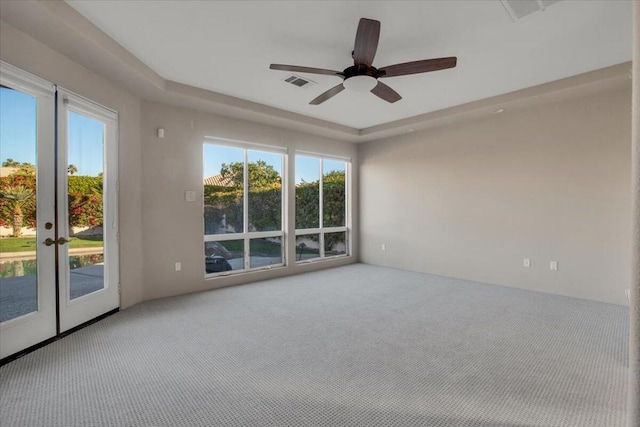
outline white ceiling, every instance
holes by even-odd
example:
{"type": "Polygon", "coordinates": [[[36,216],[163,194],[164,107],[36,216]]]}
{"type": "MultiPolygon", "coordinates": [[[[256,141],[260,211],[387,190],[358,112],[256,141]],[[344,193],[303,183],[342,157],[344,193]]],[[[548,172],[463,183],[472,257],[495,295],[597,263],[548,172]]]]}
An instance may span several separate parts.
{"type": "Polygon", "coordinates": [[[443,109],[537,85],[632,60],[632,3],[628,0],[565,0],[514,22],[499,0],[437,1],[86,1],[68,0],[69,4],[163,78],[358,129],[362,129],[443,109]],[[310,106],[309,101],[340,82],[339,77],[299,74],[318,83],[309,87],[299,88],[283,82],[291,73],[269,70],[270,62],[341,70],[352,64],[351,53],[358,21],[361,16],[381,21],[381,36],[374,64],[377,68],[397,63],[444,56],[458,56],[458,66],[452,70],[384,79],[386,83],[402,95],[403,100],[391,105],[369,93],[343,92],[319,106],[310,106]]]}

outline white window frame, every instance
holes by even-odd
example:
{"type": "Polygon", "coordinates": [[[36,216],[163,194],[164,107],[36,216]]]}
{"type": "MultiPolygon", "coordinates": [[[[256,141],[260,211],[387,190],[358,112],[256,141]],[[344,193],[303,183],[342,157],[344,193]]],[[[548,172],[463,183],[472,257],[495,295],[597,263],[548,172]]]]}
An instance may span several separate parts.
{"type": "MultiPolygon", "coordinates": [[[[350,256],[352,251],[351,242],[351,203],[350,194],[351,172],[352,168],[351,159],[340,157],[301,151],[296,151],[295,155],[296,159],[300,156],[319,160],[319,227],[315,228],[298,229],[296,223],[295,236],[319,234],[319,257],[297,261],[296,258],[296,264],[312,263],[324,260],[346,257],[350,256]],[[324,227],[323,223],[324,219],[323,179],[324,175],[324,160],[345,162],[345,225],[334,227],[324,227]],[[345,232],[345,254],[326,256],[325,251],[325,234],[337,232],[345,232]]],[[[294,158],[294,164],[297,164],[294,158]]]]}
{"type": "MultiPolygon", "coordinates": [[[[266,270],[287,266],[287,235],[285,227],[287,188],[287,148],[277,147],[255,143],[206,136],[203,145],[203,152],[205,145],[213,145],[231,147],[242,149],[244,166],[243,173],[243,232],[239,233],[219,234],[204,234],[204,242],[218,242],[236,240],[244,240],[244,246],[243,269],[212,273],[205,273],[205,278],[211,278],[246,273],[252,271],[266,270]],[[258,151],[281,155],[281,179],[282,183],[281,194],[281,230],[269,231],[259,231],[249,232],[249,184],[248,175],[249,151],[258,151]],[[280,237],[282,242],[281,251],[282,263],[250,268],[250,240],[255,239],[265,238],[280,237]]],[[[203,214],[204,212],[204,197],[203,199],[203,214]]],[[[203,217],[203,231],[204,229],[204,215],[203,217]]],[[[203,256],[204,254],[204,243],[203,245],[203,256]]]]}

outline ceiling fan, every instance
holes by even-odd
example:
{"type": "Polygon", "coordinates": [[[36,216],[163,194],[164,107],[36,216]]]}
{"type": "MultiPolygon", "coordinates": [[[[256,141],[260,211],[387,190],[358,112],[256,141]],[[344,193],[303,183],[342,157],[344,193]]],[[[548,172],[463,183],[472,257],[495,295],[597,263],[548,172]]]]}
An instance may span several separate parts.
{"type": "Polygon", "coordinates": [[[370,90],[373,94],[390,103],[398,102],[402,98],[398,93],[377,79],[423,73],[456,67],[457,57],[450,57],[422,60],[392,65],[380,68],[373,67],[372,63],[376,53],[380,32],[380,21],[361,18],[357,30],[354,49],[352,53],[354,65],[340,71],[300,66],[277,64],[271,64],[269,69],[306,73],[328,75],[334,75],[343,79],[343,82],[321,94],[310,102],[311,105],[319,105],[341,92],[346,88],[362,91],[370,90]]]}

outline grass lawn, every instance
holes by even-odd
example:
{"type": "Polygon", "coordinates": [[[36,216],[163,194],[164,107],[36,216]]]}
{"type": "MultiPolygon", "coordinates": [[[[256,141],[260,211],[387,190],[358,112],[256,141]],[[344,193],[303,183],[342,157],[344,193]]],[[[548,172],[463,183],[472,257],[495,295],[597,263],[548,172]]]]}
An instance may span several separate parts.
{"type": "MultiPolygon", "coordinates": [[[[36,241],[35,237],[21,238],[6,237],[0,239],[0,252],[13,252],[36,251],[36,241]]],[[[71,237],[69,245],[72,248],[99,247],[103,246],[103,240],[100,238],[93,238],[85,237],[81,238],[75,237],[71,237]]]]}
{"type": "MultiPolygon", "coordinates": [[[[260,239],[252,239],[250,242],[250,251],[252,256],[277,256],[281,255],[281,244],[260,239]]],[[[243,240],[237,240],[233,241],[223,241],[219,243],[235,255],[239,256],[243,256],[244,244],[243,240]]]]}
{"type": "Polygon", "coordinates": [[[251,255],[256,256],[281,256],[282,252],[282,247],[281,243],[277,243],[259,239],[250,240],[250,251],[251,255]]]}

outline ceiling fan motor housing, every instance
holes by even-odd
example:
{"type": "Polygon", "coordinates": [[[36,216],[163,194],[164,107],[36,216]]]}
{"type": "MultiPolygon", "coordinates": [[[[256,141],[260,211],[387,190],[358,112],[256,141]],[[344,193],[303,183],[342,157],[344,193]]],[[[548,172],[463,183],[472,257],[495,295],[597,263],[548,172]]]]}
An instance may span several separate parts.
{"type": "Polygon", "coordinates": [[[360,64],[351,66],[345,69],[340,74],[346,79],[356,76],[362,76],[360,75],[370,76],[376,78],[376,79],[385,75],[386,74],[384,71],[380,71],[376,68],[372,66],[368,66],[365,64],[360,64]]]}

